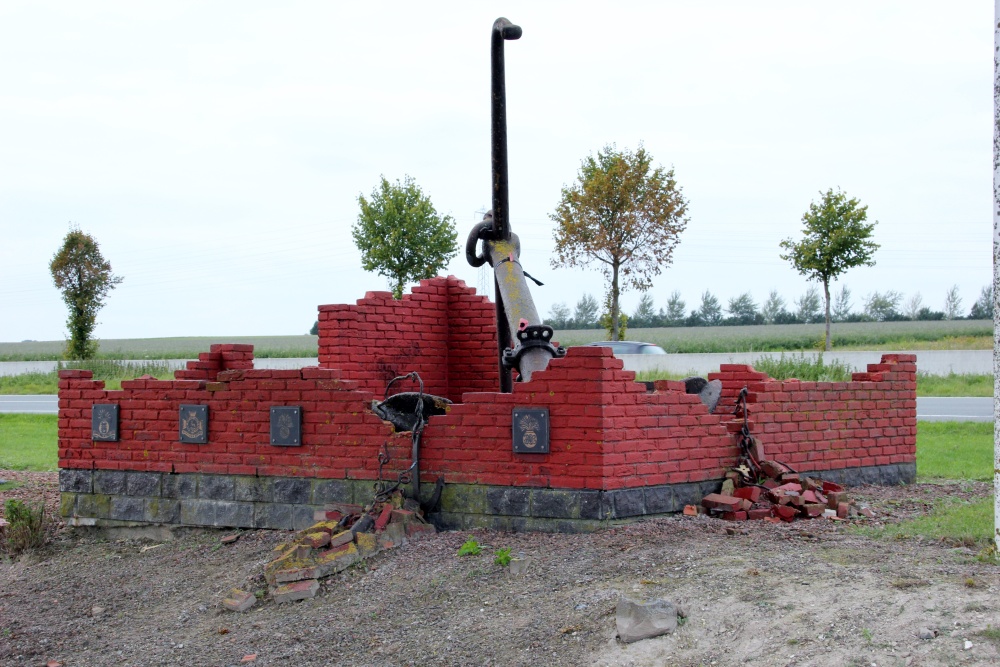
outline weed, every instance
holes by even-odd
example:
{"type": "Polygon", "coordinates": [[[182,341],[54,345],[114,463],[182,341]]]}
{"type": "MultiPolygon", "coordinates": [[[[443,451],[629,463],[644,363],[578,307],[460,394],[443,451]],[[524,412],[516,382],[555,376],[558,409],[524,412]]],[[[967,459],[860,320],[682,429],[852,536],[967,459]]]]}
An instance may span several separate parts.
{"type": "Polygon", "coordinates": [[[862,628],[862,636],[868,644],[872,643],[873,638],[873,634],[871,630],[867,628],[862,628]]]}
{"type": "Polygon", "coordinates": [[[494,563],[503,566],[508,566],[512,559],[510,548],[498,548],[494,553],[494,563]]]}
{"type": "Polygon", "coordinates": [[[815,357],[807,357],[803,354],[796,355],[792,354],[787,356],[783,353],[776,359],[770,355],[759,358],[754,363],[754,369],[766,373],[774,379],[782,379],[795,378],[806,381],[830,381],[843,382],[851,379],[852,368],[846,364],[835,361],[825,364],[821,353],[815,357]]]}
{"type": "Polygon", "coordinates": [[[473,536],[470,535],[466,542],[458,550],[458,556],[478,555],[482,552],[482,548],[473,536]]]}
{"type": "Polygon", "coordinates": [[[975,634],[999,646],[1000,646],[1000,628],[996,628],[989,624],[986,629],[979,631],[975,634]]]}
{"type": "Polygon", "coordinates": [[[40,503],[34,508],[17,499],[7,499],[4,508],[5,517],[8,523],[4,532],[4,550],[11,555],[17,555],[23,552],[42,546],[45,541],[45,515],[44,506],[40,503]]]}
{"type": "Polygon", "coordinates": [[[969,588],[974,588],[978,585],[974,578],[969,577],[965,580],[964,585],[969,588]]]}

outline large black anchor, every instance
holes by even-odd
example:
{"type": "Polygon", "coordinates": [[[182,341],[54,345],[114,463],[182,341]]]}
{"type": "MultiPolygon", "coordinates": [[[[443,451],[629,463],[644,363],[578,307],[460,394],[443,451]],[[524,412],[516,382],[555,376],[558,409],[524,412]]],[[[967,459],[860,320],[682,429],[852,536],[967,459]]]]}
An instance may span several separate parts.
{"type": "Polygon", "coordinates": [[[522,32],[521,27],[512,24],[505,18],[498,18],[493,24],[491,42],[492,110],[492,174],[493,178],[492,209],[471,231],[466,243],[466,259],[475,268],[488,262],[494,270],[496,314],[498,337],[498,362],[501,392],[512,392],[512,369],[517,369],[520,381],[529,382],[533,372],[546,369],[550,358],[565,356],[565,349],[552,343],[553,329],[542,323],[533,302],[525,278],[531,276],[524,272],[520,264],[520,241],[511,231],[509,219],[504,57],[504,41],[520,39],[522,32]],[[477,252],[480,240],[483,244],[483,253],[477,252]],[[516,343],[512,348],[512,331],[516,337],[516,343]]]}

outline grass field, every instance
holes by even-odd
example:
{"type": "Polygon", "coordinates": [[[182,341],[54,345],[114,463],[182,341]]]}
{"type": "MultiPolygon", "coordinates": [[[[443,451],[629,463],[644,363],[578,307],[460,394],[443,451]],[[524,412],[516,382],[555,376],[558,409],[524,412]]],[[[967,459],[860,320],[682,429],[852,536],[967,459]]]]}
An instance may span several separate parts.
{"type": "MultiPolygon", "coordinates": [[[[199,352],[208,352],[210,345],[219,343],[250,344],[255,345],[254,356],[263,358],[316,357],[318,353],[318,337],[309,335],[290,336],[249,336],[203,337],[152,338],[144,339],[106,339],[100,341],[98,356],[104,359],[129,359],[134,360],[157,359],[196,359],[199,352]]],[[[0,343],[0,361],[27,361],[34,360],[49,361],[62,359],[66,341],[28,341],[16,343],[0,343]]]]}
{"type": "MultiPolygon", "coordinates": [[[[691,353],[816,350],[823,348],[824,324],[806,325],[774,325],[727,327],[696,327],[629,329],[626,335],[628,339],[654,343],[673,353],[691,353]]],[[[860,349],[880,351],[894,349],[992,349],[992,322],[981,320],[956,320],[952,321],[923,321],[848,323],[833,324],[831,330],[834,349],[860,349]]],[[[589,329],[556,332],[556,337],[563,346],[576,345],[607,339],[604,330],[589,329]]]]}
{"type": "Polygon", "coordinates": [[[52,471],[57,469],[57,415],[0,414],[0,469],[17,470],[52,471]]]}
{"type": "MultiPolygon", "coordinates": [[[[807,325],[778,325],[723,327],[694,327],[630,329],[626,335],[630,339],[654,343],[673,353],[736,352],[747,351],[793,351],[822,349],[824,324],[807,325]]],[[[985,320],[957,320],[953,321],[838,323],[831,326],[835,349],[864,349],[877,351],[895,349],[992,349],[992,322],[985,320]]],[[[108,339],[100,341],[99,357],[111,359],[155,359],[194,358],[214,343],[254,344],[256,357],[317,357],[317,337],[308,335],[284,336],[185,337],[137,339],[108,339]]],[[[0,361],[57,360],[62,358],[66,341],[0,343],[0,361]]],[[[563,346],[576,345],[606,339],[602,329],[556,331],[556,338],[563,346]]]]}

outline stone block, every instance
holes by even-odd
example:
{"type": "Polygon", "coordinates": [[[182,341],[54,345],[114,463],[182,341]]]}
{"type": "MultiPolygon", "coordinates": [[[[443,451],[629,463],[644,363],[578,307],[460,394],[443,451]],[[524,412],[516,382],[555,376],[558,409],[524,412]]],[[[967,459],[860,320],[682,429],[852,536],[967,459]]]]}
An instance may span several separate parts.
{"type": "Polygon", "coordinates": [[[348,480],[328,479],[322,480],[312,480],[312,502],[316,504],[334,503],[338,502],[347,503],[353,502],[354,491],[352,483],[348,480]]]}
{"type": "Polygon", "coordinates": [[[272,597],[276,603],[282,603],[311,598],[315,596],[319,590],[320,586],[318,580],[312,579],[279,586],[275,588],[271,591],[272,597]]]}
{"type": "Polygon", "coordinates": [[[295,506],[289,505],[270,503],[259,503],[254,505],[254,526],[258,528],[291,530],[294,526],[293,515],[295,510],[295,506]]]}
{"type": "Polygon", "coordinates": [[[125,495],[126,491],[126,474],[124,471],[104,470],[95,470],[93,476],[94,492],[98,494],[117,495],[125,495]]]}
{"type": "Polygon", "coordinates": [[[200,498],[210,500],[234,500],[234,494],[235,482],[233,476],[225,475],[202,475],[199,481],[198,496],[200,498]]]}
{"type": "Polygon", "coordinates": [[[159,497],[161,494],[161,474],[154,472],[128,472],[126,476],[126,494],[130,496],[153,497],[159,497]]]}
{"type": "Polygon", "coordinates": [[[279,478],[274,480],[273,485],[274,502],[287,504],[304,505],[311,503],[311,482],[309,479],[295,478],[279,478]]]}
{"type": "Polygon", "coordinates": [[[491,487],[486,489],[486,509],[489,514],[508,516],[528,516],[530,508],[530,489],[522,488],[491,487]]]}
{"type": "Polygon", "coordinates": [[[233,478],[233,500],[240,502],[273,502],[273,478],[267,477],[237,476],[233,478]]]}
{"type": "Polygon", "coordinates": [[[164,497],[182,499],[192,499],[197,497],[197,476],[188,474],[163,474],[161,480],[161,495],[164,497]]]}
{"type": "Polygon", "coordinates": [[[119,496],[113,496],[111,499],[111,509],[109,518],[115,520],[141,522],[145,520],[145,507],[144,498],[139,497],[119,496]]]}
{"type": "Polygon", "coordinates": [[[623,518],[641,516],[645,514],[644,491],[640,488],[635,489],[624,489],[613,491],[613,518],[623,518]]]}
{"type": "Polygon", "coordinates": [[[222,604],[225,609],[235,612],[245,612],[252,608],[256,602],[256,597],[253,592],[248,592],[237,589],[232,589],[224,600],[222,604]]]}
{"type": "Polygon", "coordinates": [[[64,469],[59,471],[59,490],[63,492],[80,493],[93,493],[93,471],[80,469],[64,469]]]}
{"type": "Polygon", "coordinates": [[[291,517],[292,523],[292,528],[296,530],[303,530],[313,525],[313,515],[315,507],[307,505],[292,505],[291,517]]]}
{"type": "Polygon", "coordinates": [[[880,484],[881,478],[878,467],[872,466],[867,466],[859,469],[861,481],[862,484],[869,485],[876,485],[880,484]]]}
{"type": "Polygon", "coordinates": [[[111,496],[103,494],[81,494],[77,497],[75,511],[75,516],[92,518],[105,519],[110,517],[111,509],[111,496]]]}
{"type": "Polygon", "coordinates": [[[681,483],[672,485],[673,492],[678,506],[689,505],[700,505],[702,498],[708,494],[702,493],[701,485],[696,483],[681,483]]]}
{"type": "Polygon", "coordinates": [[[486,496],[486,488],[474,485],[446,484],[442,490],[441,501],[442,512],[457,512],[469,514],[486,514],[487,507],[486,496]]]}
{"type": "Polygon", "coordinates": [[[254,505],[251,503],[246,503],[223,501],[215,501],[215,523],[211,525],[226,527],[236,527],[249,528],[254,527],[254,505]]]}
{"type": "Polygon", "coordinates": [[[155,523],[173,524],[180,522],[180,500],[169,498],[144,498],[144,521],[155,523]]]}
{"type": "Polygon", "coordinates": [[[646,514],[662,514],[676,511],[679,506],[676,501],[673,489],[669,486],[663,485],[658,486],[646,487],[643,489],[644,501],[644,509],[646,514]]]}
{"type": "Polygon", "coordinates": [[[530,493],[531,497],[531,516],[537,518],[541,517],[562,519],[575,518],[579,517],[579,498],[574,491],[562,489],[532,489],[530,493]]]}
{"type": "Polygon", "coordinates": [[[601,520],[609,517],[612,511],[610,497],[604,491],[588,490],[582,490],[577,492],[580,504],[580,518],[590,520],[601,520]]]}

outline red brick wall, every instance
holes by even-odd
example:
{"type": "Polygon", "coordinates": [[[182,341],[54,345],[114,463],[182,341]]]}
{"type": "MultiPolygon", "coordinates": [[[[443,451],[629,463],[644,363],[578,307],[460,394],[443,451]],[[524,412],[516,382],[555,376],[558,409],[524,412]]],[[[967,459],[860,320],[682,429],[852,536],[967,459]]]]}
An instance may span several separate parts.
{"type": "Polygon", "coordinates": [[[494,311],[490,303],[454,277],[425,281],[399,302],[382,293],[370,293],[355,306],[320,306],[320,369],[252,370],[252,347],[233,345],[214,346],[171,381],[141,379],[123,382],[121,391],[108,391],[86,371],[60,371],[59,467],[366,479],[376,478],[378,449],[388,442],[394,471],[410,464],[410,434],[395,434],[369,410],[373,399],[382,397],[387,379],[416,369],[424,379],[426,391],[457,400],[447,415],[432,418],[424,432],[420,471],[426,481],[441,475],[449,482],[605,490],[720,478],[739,456],[731,432],[739,429],[731,414],[736,393],[747,384],[753,429],[769,456],[805,472],[915,461],[915,357],[891,354],[849,383],[777,382],[747,366],[727,365],[711,377],[723,381],[723,399],[714,415],[694,396],[685,394],[682,382],[659,381],[651,393],[605,348],[577,347],[507,395],[495,393],[497,382],[494,311]],[[515,407],[548,407],[551,419],[550,454],[515,454],[512,450],[512,412],[515,407]],[[301,405],[303,417],[301,447],[281,447],[269,445],[269,407],[301,405]],[[209,405],[209,443],[203,445],[178,443],[179,405],[209,405]],[[95,402],[120,404],[120,442],[91,441],[91,407],[95,402]]]}
{"type": "Polygon", "coordinates": [[[390,292],[369,292],[354,305],[319,305],[319,367],[341,369],[344,379],[356,381],[360,388],[382,395],[388,380],[411,371],[418,371],[425,384],[425,391],[458,402],[464,392],[489,390],[498,387],[495,317],[494,306],[459,279],[451,276],[423,281],[400,300],[394,300],[390,292]]]}
{"type": "Polygon", "coordinates": [[[739,389],[748,386],[748,402],[753,432],[764,445],[767,456],[802,470],[810,471],[915,462],[916,447],[916,355],[884,354],[880,364],[869,364],[866,372],[853,374],[852,382],[803,382],[796,380],[776,381],[746,365],[722,365],[718,374],[709,374],[709,379],[720,379],[723,384],[723,398],[715,412],[731,415],[739,389]]]}

